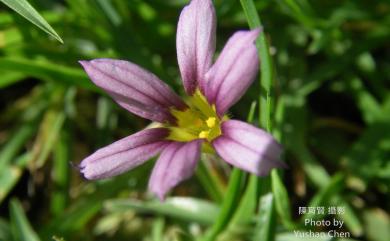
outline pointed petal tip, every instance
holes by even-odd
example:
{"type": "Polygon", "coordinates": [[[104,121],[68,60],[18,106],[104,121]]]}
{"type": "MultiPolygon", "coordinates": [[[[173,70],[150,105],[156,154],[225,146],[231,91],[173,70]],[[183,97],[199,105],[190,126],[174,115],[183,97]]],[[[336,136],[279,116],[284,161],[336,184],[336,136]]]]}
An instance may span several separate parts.
{"type": "Polygon", "coordinates": [[[165,197],[163,196],[158,196],[158,198],[161,203],[165,201],[165,197]]]}
{"type": "Polygon", "coordinates": [[[167,191],[165,191],[158,186],[157,187],[156,183],[152,182],[149,181],[148,187],[148,191],[161,202],[164,202],[167,191]]]}
{"type": "Polygon", "coordinates": [[[92,155],[90,155],[86,157],[77,165],[78,170],[82,173],[84,173],[86,169],[87,168],[90,161],[92,155]]]}
{"type": "Polygon", "coordinates": [[[256,28],[248,31],[249,36],[250,34],[251,41],[255,41],[259,36],[261,32],[262,34],[262,28],[260,27],[258,28],[256,28]]]}
{"type": "Polygon", "coordinates": [[[86,60],[78,60],[78,63],[82,65],[84,68],[87,65],[97,64],[101,63],[105,63],[110,64],[111,61],[115,61],[115,60],[107,58],[96,58],[98,59],[86,60]]]}
{"type": "Polygon", "coordinates": [[[88,61],[84,60],[79,60],[78,62],[81,66],[86,67],[84,66],[88,64],[88,61]]]}
{"type": "Polygon", "coordinates": [[[91,180],[109,178],[130,170],[142,164],[160,152],[167,144],[164,139],[167,135],[167,130],[163,128],[153,128],[149,129],[146,129],[119,140],[105,147],[100,148],[91,155],[82,160],[78,167],[80,172],[86,179],[91,180]]]}
{"type": "Polygon", "coordinates": [[[166,198],[165,195],[166,194],[160,191],[154,190],[151,191],[154,196],[157,197],[160,202],[164,202],[166,198]]]}
{"type": "Polygon", "coordinates": [[[252,30],[251,31],[258,35],[263,31],[263,28],[262,27],[258,27],[252,30]]]}
{"type": "Polygon", "coordinates": [[[82,165],[82,162],[79,166],[80,169],[79,170],[82,177],[87,180],[94,180],[99,179],[99,176],[94,175],[87,167],[86,164],[82,165]]]}
{"type": "Polygon", "coordinates": [[[265,160],[269,163],[264,163],[262,167],[260,169],[256,170],[253,171],[254,174],[258,176],[268,176],[274,168],[275,169],[288,169],[288,167],[286,163],[279,159],[280,160],[274,161],[276,160],[271,161],[269,160],[265,160]]]}
{"type": "MultiPolygon", "coordinates": [[[[79,60],[78,63],[80,64],[87,74],[88,75],[90,75],[92,73],[92,69],[94,66],[93,67],[94,60],[79,60]]],[[[92,81],[94,80],[92,79],[91,79],[92,81]]]]}
{"type": "Polygon", "coordinates": [[[89,180],[93,180],[92,176],[89,175],[86,171],[85,167],[81,167],[81,164],[80,167],[80,174],[84,179],[89,180]]]}

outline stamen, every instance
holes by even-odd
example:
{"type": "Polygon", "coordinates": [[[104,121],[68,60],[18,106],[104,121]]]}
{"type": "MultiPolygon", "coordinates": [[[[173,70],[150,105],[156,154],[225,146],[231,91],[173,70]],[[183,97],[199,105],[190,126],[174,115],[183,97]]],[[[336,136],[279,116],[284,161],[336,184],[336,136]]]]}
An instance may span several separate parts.
{"type": "Polygon", "coordinates": [[[209,134],[210,131],[201,131],[198,136],[200,137],[198,138],[204,138],[204,139],[208,138],[209,134]]]}
{"type": "Polygon", "coordinates": [[[207,126],[210,128],[214,127],[216,123],[216,118],[214,117],[209,117],[206,121],[207,126]]]}
{"type": "Polygon", "coordinates": [[[189,97],[186,101],[188,108],[184,110],[179,110],[174,108],[170,109],[170,113],[175,117],[176,123],[173,125],[166,124],[165,127],[170,129],[170,135],[165,139],[182,142],[188,142],[199,138],[207,140],[205,143],[210,143],[216,138],[222,134],[220,124],[229,118],[225,116],[220,119],[218,116],[214,105],[209,104],[205,96],[198,90],[197,90],[193,96],[189,97]]]}

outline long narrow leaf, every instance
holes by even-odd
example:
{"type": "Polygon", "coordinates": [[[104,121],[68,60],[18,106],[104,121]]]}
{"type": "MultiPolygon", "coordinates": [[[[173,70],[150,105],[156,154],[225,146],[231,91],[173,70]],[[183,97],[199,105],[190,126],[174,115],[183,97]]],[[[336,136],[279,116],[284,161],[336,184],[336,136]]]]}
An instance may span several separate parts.
{"type": "MultiPolygon", "coordinates": [[[[266,38],[264,31],[259,37],[257,41],[257,45],[259,53],[259,57],[261,60],[261,69],[260,84],[262,92],[261,92],[259,109],[260,107],[259,117],[261,126],[268,131],[272,130],[271,129],[271,112],[272,104],[271,91],[274,78],[274,73],[273,64],[271,56],[269,52],[269,45],[266,38]]],[[[247,18],[248,23],[251,29],[262,27],[261,22],[254,4],[253,0],[240,0],[242,6],[245,14],[247,18]]]]}
{"type": "Polygon", "coordinates": [[[232,172],[230,177],[227,191],[219,213],[217,218],[214,224],[206,234],[203,240],[206,241],[211,241],[215,240],[219,233],[225,228],[233,214],[236,206],[238,203],[241,183],[243,172],[235,167],[232,172]]]}
{"type": "Polygon", "coordinates": [[[31,157],[30,158],[30,153],[26,153],[15,159],[17,160],[12,164],[14,165],[6,165],[1,168],[0,169],[0,204],[1,204],[19,180],[22,175],[23,171],[26,166],[28,161],[31,157]]]}
{"type": "Polygon", "coordinates": [[[275,199],[275,204],[276,210],[281,220],[285,227],[292,229],[294,225],[292,221],[290,203],[287,191],[279,175],[278,174],[277,170],[273,170],[271,174],[272,186],[272,191],[274,195],[275,199]]]}
{"type": "Polygon", "coordinates": [[[25,58],[15,57],[2,57],[0,60],[0,71],[6,70],[11,71],[22,73],[29,76],[39,78],[46,81],[53,81],[60,82],[65,84],[77,86],[92,90],[97,90],[97,87],[92,84],[85,73],[79,68],[73,68],[60,65],[46,61],[40,60],[38,61],[25,58]]]}
{"type": "Polygon", "coordinates": [[[262,240],[266,241],[270,241],[274,240],[275,232],[274,233],[275,224],[274,197],[272,193],[268,193],[268,194],[262,196],[260,200],[260,208],[259,213],[257,218],[257,222],[255,234],[253,237],[253,241],[262,240]]]}
{"type": "Polygon", "coordinates": [[[13,199],[10,203],[10,211],[12,230],[14,237],[15,240],[24,241],[38,241],[40,240],[38,236],[32,228],[26,216],[20,203],[17,199],[13,199]]]}
{"type": "MultiPolygon", "coordinates": [[[[252,217],[255,212],[257,204],[258,176],[251,174],[244,193],[239,205],[235,212],[233,217],[229,224],[228,229],[235,229],[235,226],[241,226],[250,223],[252,217]]],[[[253,122],[254,114],[255,116],[257,102],[253,101],[251,105],[247,118],[247,120],[249,123],[253,122]]]]}
{"type": "Polygon", "coordinates": [[[0,218],[0,240],[14,241],[13,240],[11,232],[11,228],[8,222],[4,219],[0,218]]]}
{"type": "Polygon", "coordinates": [[[19,14],[38,27],[44,31],[52,36],[60,42],[63,43],[63,41],[61,38],[55,31],[39,13],[25,0],[0,0],[2,2],[19,14]]]}
{"type": "Polygon", "coordinates": [[[200,200],[194,198],[174,197],[170,197],[164,203],[158,201],[142,202],[135,200],[128,199],[120,200],[116,200],[108,201],[105,205],[106,209],[110,211],[123,211],[131,209],[137,211],[137,212],[150,213],[167,216],[178,218],[182,220],[193,222],[197,222],[203,224],[212,224],[219,211],[217,206],[212,203],[206,201],[200,200]]]}

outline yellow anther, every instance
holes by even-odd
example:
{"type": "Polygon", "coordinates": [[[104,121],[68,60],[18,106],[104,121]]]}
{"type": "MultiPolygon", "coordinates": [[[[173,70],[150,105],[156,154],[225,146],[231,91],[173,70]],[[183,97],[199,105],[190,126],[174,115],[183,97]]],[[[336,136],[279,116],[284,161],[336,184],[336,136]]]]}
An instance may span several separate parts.
{"type": "Polygon", "coordinates": [[[214,127],[216,123],[216,118],[214,117],[209,117],[206,121],[207,126],[210,128],[214,127]]]}
{"type": "Polygon", "coordinates": [[[198,136],[200,137],[198,138],[204,138],[204,139],[208,138],[209,134],[209,131],[201,131],[198,136]]]}

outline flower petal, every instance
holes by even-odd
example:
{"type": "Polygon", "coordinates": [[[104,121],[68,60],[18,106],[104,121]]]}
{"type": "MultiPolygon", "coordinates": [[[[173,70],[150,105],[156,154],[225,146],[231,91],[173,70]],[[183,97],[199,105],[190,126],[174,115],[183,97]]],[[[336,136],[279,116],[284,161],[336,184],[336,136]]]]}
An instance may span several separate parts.
{"type": "Polygon", "coordinates": [[[260,29],[256,29],[251,31],[238,31],[230,38],[222,51],[216,62],[206,74],[207,88],[206,86],[205,93],[209,102],[216,105],[217,113],[221,116],[234,104],[239,100],[253,81],[258,71],[259,65],[259,60],[255,43],[256,38],[260,32],[260,29]]]}
{"type": "Polygon", "coordinates": [[[97,59],[89,61],[79,61],[93,82],[108,93],[119,105],[131,112],[144,118],[159,122],[174,121],[169,111],[170,106],[179,109],[185,108],[184,102],[163,82],[151,73],[130,62],[122,60],[102,59],[97,59]]]}
{"type": "Polygon", "coordinates": [[[195,169],[200,156],[200,151],[202,140],[198,139],[187,143],[181,142],[173,142],[164,149],[156,163],[149,181],[149,190],[159,197],[160,200],[163,201],[167,192],[184,180],[192,176],[195,169]]]}
{"type": "Polygon", "coordinates": [[[158,154],[169,142],[163,140],[168,136],[169,132],[166,128],[153,128],[144,130],[122,139],[100,149],[82,161],[80,165],[81,171],[87,179],[98,179],[111,177],[120,174],[137,166],[140,165],[152,157],[158,154]]]}
{"type": "Polygon", "coordinates": [[[177,56],[184,87],[188,95],[192,95],[198,86],[203,90],[205,81],[205,74],[209,69],[212,63],[212,60],[215,49],[216,29],[216,16],[214,7],[211,0],[192,0],[190,4],[185,7],[181,12],[177,28],[176,44],[177,48],[177,56]]]}
{"type": "Polygon", "coordinates": [[[267,176],[272,168],[283,167],[287,166],[280,159],[282,148],[270,134],[247,123],[235,120],[229,120],[222,123],[221,129],[222,131],[222,135],[214,140],[212,144],[219,155],[226,161],[232,165],[244,170],[255,174],[259,176],[267,176]]]}

